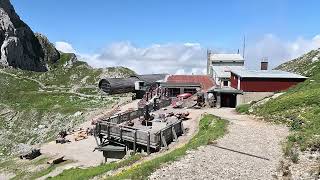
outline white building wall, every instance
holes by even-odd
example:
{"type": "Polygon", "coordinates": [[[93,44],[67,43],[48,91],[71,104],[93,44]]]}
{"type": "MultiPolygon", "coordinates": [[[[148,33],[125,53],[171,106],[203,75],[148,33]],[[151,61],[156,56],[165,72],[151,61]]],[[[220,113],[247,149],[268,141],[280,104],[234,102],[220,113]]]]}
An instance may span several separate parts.
{"type": "Polygon", "coordinates": [[[207,58],[207,66],[208,74],[214,79],[217,86],[219,86],[223,87],[223,81],[228,81],[228,87],[232,86],[231,85],[230,80],[231,73],[224,70],[228,70],[244,68],[244,61],[243,57],[239,54],[215,54],[210,51],[208,51],[207,58]]]}

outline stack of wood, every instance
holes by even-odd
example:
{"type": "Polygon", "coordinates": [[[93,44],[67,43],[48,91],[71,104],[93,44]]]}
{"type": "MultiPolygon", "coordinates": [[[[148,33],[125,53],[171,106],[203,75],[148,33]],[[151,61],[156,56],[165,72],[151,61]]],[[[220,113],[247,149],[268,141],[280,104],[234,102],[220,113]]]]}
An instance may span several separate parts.
{"type": "Polygon", "coordinates": [[[189,118],[188,117],[190,113],[188,112],[184,113],[177,113],[175,116],[179,119],[184,120],[188,120],[189,118]]]}
{"type": "Polygon", "coordinates": [[[55,158],[51,160],[47,161],[47,164],[53,165],[54,164],[58,164],[65,161],[64,158],[64,156],[60,156],[60,157],[55,158]]]}
{"type": "Polygon", "coordinates": [[[78,132],[74,134],[74,137],[75,141],[79,141],[85,139],[89,138],[88,137],[88,135],[87,131],[81,130],[82,131],[78,131],[78,132]]]}

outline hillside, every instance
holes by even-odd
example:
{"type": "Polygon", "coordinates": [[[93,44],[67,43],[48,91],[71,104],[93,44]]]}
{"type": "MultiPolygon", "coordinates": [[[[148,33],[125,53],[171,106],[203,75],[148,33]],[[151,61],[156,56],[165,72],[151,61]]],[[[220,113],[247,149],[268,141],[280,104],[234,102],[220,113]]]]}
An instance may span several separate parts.
{"type": "Polygon", "coordinates": [[[320,72],[320,49],[316,49],[309,52],[300,57],[287,62],[282,64],[275,68],[275,69],[280,70],[297,73],[303,75],[307,76],[311,76],[316,74],[320,72]]]}
{"type": "Polygon", "coordinates": [[[122,77],[134,74],[134,72],[126,68],[121,67],[101,69],[93,69],[84,62],[78,61],[74,54],[62,54],[60,59],[56,63],[50,64],[50,71],[44,72],[38,72],[26,71],[12,68],[0,69],[0,142],[0,159],[5,158],[25,146],[20,144],[32,145],[45,142],[56,137],[57,132],[62,130],[71,128],[85,120],[89,114],[96,110],[110,107],[121,99],[121,97],[113,96],[107,96],[98,90],[97,85],[98,80],[103,76],[122,77]]]}
{"type": "Polygon", "coordinates": [[[98,109],[108,108],[121,100],[121,97],[111,96],[107,96],[101,93],[97,87],[98,80],[103,77],[123,77],[135,74],[132,70],[122,67],[117,67],[102,69],[94,69],[84,62],[78,61],[76,55],[72,54],[66,54],[59,52],[49,40],[42,34],[34,33],[28,25],[22,21],[9,0],[0,0],[0,44],[1,48],[0,57],[0,151],[0,160],[6,158],[30,145],[42,143],[54,138],[59,131],[71,128],[82,122],[98,109]]]}
{"type": "Polygon", "coordinates": [[[291,129],[291,134],[288,138],[285,148],[285,155],[290,156],[291,161],[299,164],[295,165],[294,164],[292,169],[296,168],[293,173],[298,173],[298,166],[302,169],[300,173],[304,173],[303,171],[308,171],[305,173],[313,174],[320,173],[320,117],[320,72],[319,50],[314,50],[298,58],[283,64],[276,68],[279,69],[294,72],[309,76],[309,79],[293,88],[290,89],[282,95],[276,98],[270,100],[264,103],[259,102],[253,105],[251,108],[252,113],[265,118],[265,119],[280,123],[285,123],[289,125],[291,129]],[[306,167],[311,167],[307,170],[303,169],[306,167]]]}

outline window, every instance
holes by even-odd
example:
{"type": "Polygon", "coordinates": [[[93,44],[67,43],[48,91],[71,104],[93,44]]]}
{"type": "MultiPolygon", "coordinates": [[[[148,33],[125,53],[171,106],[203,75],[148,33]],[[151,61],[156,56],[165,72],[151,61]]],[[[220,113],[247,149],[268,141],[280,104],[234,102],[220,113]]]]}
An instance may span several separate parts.
{"type": "Polygon", "coordinates": [[[223,81],[223,86],[228,86],[228,81],[223,81]]]}
{"type": "Polygon", "coordinates": [[[169,96],[171,97],[175,97],[180,94],[180,88],[168,88],[169,96]]]}
{"type": "Polygon", "coordinates": [[[194,89],[190,88],[185,88],[184,91],[184,93],[189,93],[193,94],[197,93],[197,91],[194,87],[194,89]]]}

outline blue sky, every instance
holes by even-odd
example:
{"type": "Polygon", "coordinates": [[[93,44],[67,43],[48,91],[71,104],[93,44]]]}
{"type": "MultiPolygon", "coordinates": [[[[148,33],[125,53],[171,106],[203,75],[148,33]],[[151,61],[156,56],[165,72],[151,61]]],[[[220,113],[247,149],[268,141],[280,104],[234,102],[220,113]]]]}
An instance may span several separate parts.
{"type": "MultiPolygon", "coordinates": [[[[110,52],[115,45],[122,50],[132,48],[142,51],[151,48],[155,48],[154,44],[171,48],[176,45],[180,47],[188,43],[197,44],[196,53],[203,53],[203,49],[210,48],[224,52],[236,52],[242,45],[243,34],[247,36],[248,55],[248,66],[257,66],[256,59],[260,56],[268,56],[273,66],[287,59],[301,54],[310,49],[319,47],[317,43],[320,26],[318,22],[320,1],[314,0],[303,1],[299,0],[227,0],[223,1],[195,0],[154,0],[150,1],[144,0],[137,1],[131,0],[116,0],[112,1],[100,0],[81,1],[77,0],[30,0],[26,1],[11,0],[21,18],[36,32],[40,32],[46,35],[53,42],[67,42],[80,54],[89,59],[95,57],[94,61],[114,61],[118,63],[91,63],[98,66],[122,65],[118,55],[110,52]],[[288,52],[281,54],[281,47],[286,49],[285,51],[290,51],[296,42],[299,46],[297,51],[292,53],[288,52]],[[271,52],[261,50],[269,47],[276,50],[276,56],[271,52]],[[274,42],[280,47],[276,49],[274,42]],[[256,49],[259,45],[263,49],[256,49]]],[[[121,58],[131,59],[128,55],[136,53],[131,51],[121,58]]],[[[204,56],[195,54],[189,58],[201,58],[204,56]]],[[[186,55],[181,52],[176,57],[186,55]]],[[[139,56],[134,59],[139,63],[139,56]]],[[[192,59],[187,59],[191,61],[200,61],[192,59]]]]}

